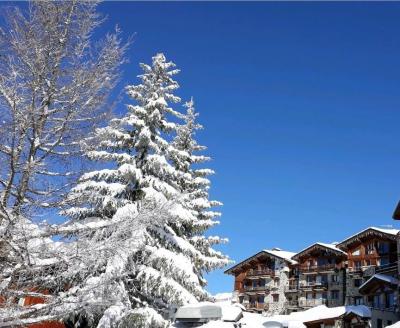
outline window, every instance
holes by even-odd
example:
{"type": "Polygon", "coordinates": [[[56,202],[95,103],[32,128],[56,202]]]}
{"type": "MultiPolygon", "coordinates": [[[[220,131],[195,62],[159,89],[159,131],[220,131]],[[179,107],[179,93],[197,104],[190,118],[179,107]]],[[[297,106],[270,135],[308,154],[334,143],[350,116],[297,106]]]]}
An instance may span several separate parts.
{"type": "Polygon", "coordinates": [[[364,304],[363,297],[354,297],[354,305],[362,305],[364,304]]]}
{"type": "Polygon", "coordinates": [[[363,281],[362,279],[354,279],[354,287],[360,287],[362,285],[363,281]]]}
{"type": "Polygon", "coordinates": [[[358,256],[362,253],[360,253],[360,248],[359,248],[355,250],[351,253],[353,256],[358,256]]]}
{"type": "Polygon", "coordinates": [[[332,290],[331,293],[331,299],[336,300],[340,299],[339,298],[339,291],[337,290],[332,290]]]}
{"type": "Polygon", "coordinates": [[[260,295],[260,297],[259,295],[257,299],[258,303],[259,303],[263,304],[264,302],[264,296],[260,295]]]}
{"type": "Polygon", "coordinates": [[[381,307],[380,295],[374,295],[373,302],[373,307],[377,309],[380,309],[381,307]]]}
{"type": "Polygon", "coordinates": [[[337,275],[332,275],[331,277],[331,281],[337,283],[339,282],[339,276],[337,275]]]}
{"type": "Polygon", "coordinates": [[[244,298],[244,296],[239,296],[239,303],[242,304],[243,304],[244,298]]]}
{"type": "Polygon", "coordinates": [[[260,287],[264,287],[265,285],[265,279],[260,279],[259,281],[259,285],[260,287]]]}
{"type": "Polygon", "coordinates": [[[382,257],[379,262],[380,267],[381,266],[389,264],[389,258],[387,257],[382,257]]]}
{"type": "Polygon", "coordinates": [[[374,251],[374,245],[375,244],[371,243],[367,245],[366,248],[366,253],[368,254],[372,254],[374,251]]]}
{"type": "Polygon", "coordinates": [[[387,242],[378,242],[377,247],[379,255],[380,254],[385,254],[389,253],[389,243],[387,242]]]}
{"type": "Polygon", "coordinates": [[[385,293],[385,306],[386,308],[390,308],[394,307],[395,303],[394,297],[394,293],[392,292],[387,292],[389,293],[385,293]]]}
{"type": "Polygon", "coordinates": [[[306,299],[309,300],[313,299],[313,293],[306,293],[306,299]]]}
{"type": "Polygon", "coordinates": [[[361,267],[361,261],[354,261],[354,266],[356,269],[360,269],[361,267]]]}
{"type": "Polygon", "coordinates": [[[279,294],[274,294],[272,295],[273,297],[273,302],[279,302],[279,294]]]}

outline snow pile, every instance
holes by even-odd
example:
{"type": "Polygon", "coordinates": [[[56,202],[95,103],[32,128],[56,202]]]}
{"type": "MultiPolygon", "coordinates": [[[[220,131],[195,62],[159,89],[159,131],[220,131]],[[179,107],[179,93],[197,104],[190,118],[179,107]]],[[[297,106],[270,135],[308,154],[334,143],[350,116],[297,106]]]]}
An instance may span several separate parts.
{"type": "Polygon", "coordinates": [[[386,326],[386,328],[400,328],[400,321],[397,322],[389,326],[386,326]]]}

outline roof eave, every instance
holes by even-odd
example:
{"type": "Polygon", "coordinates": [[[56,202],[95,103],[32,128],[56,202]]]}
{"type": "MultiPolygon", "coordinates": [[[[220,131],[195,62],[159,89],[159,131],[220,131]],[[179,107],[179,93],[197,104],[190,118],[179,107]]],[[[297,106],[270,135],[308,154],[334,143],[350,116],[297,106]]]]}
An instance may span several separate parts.
{"type": "Polygon", "coordinates": [[[400,220],[400,200],[397,205],[393,214],[393,219],[398,220],[400,220]]]}

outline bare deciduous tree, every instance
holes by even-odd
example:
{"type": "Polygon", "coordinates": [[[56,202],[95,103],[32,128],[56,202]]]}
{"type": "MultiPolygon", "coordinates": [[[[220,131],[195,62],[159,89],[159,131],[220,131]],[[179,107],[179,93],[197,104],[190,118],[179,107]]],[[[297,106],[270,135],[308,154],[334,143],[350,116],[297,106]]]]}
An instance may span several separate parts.
{"type": "Polygon", "coordinates": [[[30,3],[26,14],[17,8],[8,8],[4,10],[7,27],[0,30],[0,200],[2,212],[7,208],[18,214],[30,208],[47,207],[56,202],[75,166],[71,164],[71,156],[79,155],[79,140],[91,130],[94,122],[104,111],[109,94],[116,82],[125,49],[117,33],[109,34],[96,43],[92,42],[94,30],[103,20],[96,12],[96,3],[91,1],[83,2],[75,1],[40,1],[30,3]]]}

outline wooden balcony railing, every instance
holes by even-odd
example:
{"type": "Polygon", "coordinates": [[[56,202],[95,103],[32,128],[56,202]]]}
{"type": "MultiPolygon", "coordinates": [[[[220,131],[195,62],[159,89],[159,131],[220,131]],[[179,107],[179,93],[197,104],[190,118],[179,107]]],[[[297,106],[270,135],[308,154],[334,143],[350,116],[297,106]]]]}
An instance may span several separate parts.
{"type": "Polygon", "coordinates": [[[298,285],[296,284],[290,284],[287,286],[285,286],[285,292],[297,292],[298,290],[298,285]]]}
{"type": "Polygon", "coordinates": [[[245,308],[249,310],[266,310],[268,309],[268,305],[267,303],[251,302],[249,303],[244,303],[245,308]]]}
{"type": "Polygon", "coordinates": [[[319,288],[317,287],[323,288],[327,288],[328,286],[328,282],[321,282],[312,281],[308,282],[300,282],[300,288],[319,288]]]}
{"type": "Polygon", "coordinates": [[[327,303],[327,300],[325,299],[305,299],[307,300],[302,299],[300,300],[299,301],[299,306],[310,307],[318,306],[319,305],[323,305],[327,303]]]}
{"type": "Polygon", "coordinates": [[[301,271],[299,272],[316,272],[327,271],[331,271],[335,269],[336,268],[336,264],[325,264],[327,265],[309,266],[300,266],[299,270],[301,271]]]}
{"type": "Polygon", "coordinates": [[[343,304],[343,302],[337,299],[329,299],[326,304],[327,306],[331,307],[335,307],[342,306],[343,304]]]}
{"type": "Polygon", "coordinates": [[[291,301],[286,301],[285,304],[286,307],[298,307],[299,305],[299,304],[298,300],[295,300],[291,301]]]}
{"type": "Polygon", "coordinates": [[[245,291],[268,291],[268,288],[265,286],[259,286],[245,285],[244,288],[245,291]]]}
{"type": "Polygon", "coordinates": [[[247,271],[247,272],[246,276],[250,277],[259,276],[272,276],[274,275],[274,271],[270,269],[266,268],[267,269],[257,270],[251,270],[247,271]]]}

